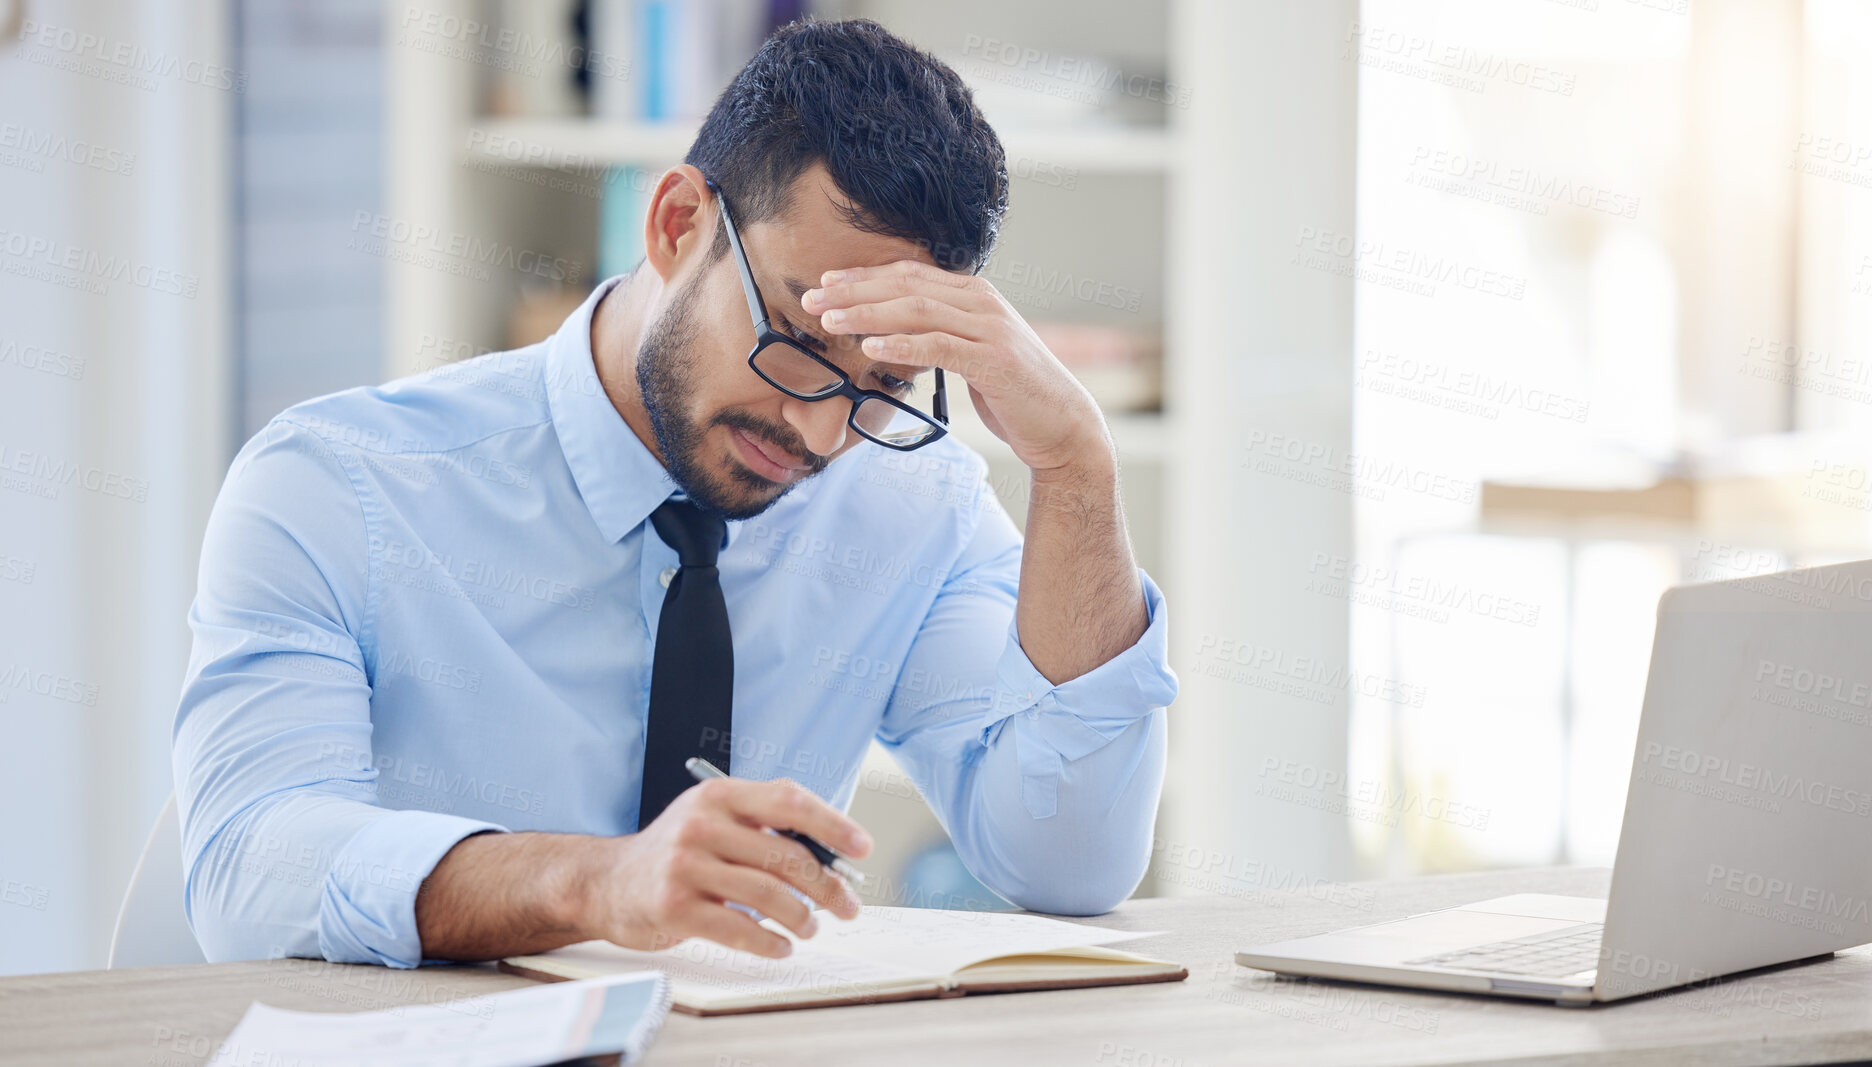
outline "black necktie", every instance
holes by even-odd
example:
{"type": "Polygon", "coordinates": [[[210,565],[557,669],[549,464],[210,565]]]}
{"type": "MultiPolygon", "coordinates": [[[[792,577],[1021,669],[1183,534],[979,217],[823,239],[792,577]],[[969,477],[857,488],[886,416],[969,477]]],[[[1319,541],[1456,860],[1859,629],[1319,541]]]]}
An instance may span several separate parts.
{"type": "Polygon", "coordinates": [[[726,522],[688,501],[671,498],[658,507],[649,518],[661,539],[678,553],[681,566],[668,585],[655,642],[638,823],[641,831],[680,793],[696,781],[684,767],[689,757],[700,756],[726,772],[731,747],[733,660],[730,625],[716,565],[726,522]]]}

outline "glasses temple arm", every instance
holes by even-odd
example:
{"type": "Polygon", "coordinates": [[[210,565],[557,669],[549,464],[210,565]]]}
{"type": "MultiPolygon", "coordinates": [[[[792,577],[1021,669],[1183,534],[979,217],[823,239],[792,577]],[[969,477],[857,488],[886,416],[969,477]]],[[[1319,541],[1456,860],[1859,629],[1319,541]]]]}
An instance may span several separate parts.
{"type": "Polygon", "coordinates": [[[747,258],[725,198],[711,179],[708,183],[711,190],[715,192],[725,231],[733,251],[748,307],[756,325],[764,329],[770,325],[770,318],[751,272],[747,258]]]}

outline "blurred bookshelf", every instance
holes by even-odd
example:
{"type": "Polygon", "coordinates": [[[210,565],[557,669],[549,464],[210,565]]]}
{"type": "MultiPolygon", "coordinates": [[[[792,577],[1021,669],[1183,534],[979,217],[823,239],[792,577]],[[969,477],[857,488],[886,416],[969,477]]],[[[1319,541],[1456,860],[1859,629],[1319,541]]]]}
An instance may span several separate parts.
{"type": "MultiPolygon", "coordinates": [[[[1178,135],[1168,31],[1171,4],[1039,5],[1013,13],[1003,5],[964,2],[942,12],[887,0],[810,4],[745,0],[442,1],[389,17],[388,224],[464,246],[508,248],[548,270],[456,269],[391,257],[388,375],[403,375],[449,359],[526,344],[550,330],[603,277],[629,267],[633,256],[608,254],[607,232],[640,228],[641,198],[658,174],[685,154],[706,107],[775,21],[798,9],[828,17],[871,16],[951,64],[970,82],[1006,147],[1012,179],[1009,214],[997,255],[985,271],[1102,403],[1129,480],[1150,478],[1175,428],[1162,403],[1166,359],[1166,204],[1177,173],[1178,135]],[[614,198],[624,225],[606,224],[614,198]],[[705,71],[672,71],[684,59],[705,71]],[[684,29],[708,42],[680,39],[684,29]]],[[[955,431],[993,463],[1012,463],[1011,453],[961,404],[955,431]]],[[[1147,526],[1156,516],[1132,514],[1133,526],[1147,526]]]]}
{"type": "MultiPolygon", "coordinates": [[[[1177,523],[1202,520],[1165,492],[1166,461],[1186,433],[1163,403],[1165,378],[1180,371],[1167,339],[1199,332],[1169,319],[1189,303],[1171,298],[1171,280],[1201,268],[1180,260],[1170,209],[1180,183],[1189,92],[1226,93],[1227,70],[1210,68],[1207,88],[1180,81],[1172,29],[1185,0],[1090,0],[1023,4],[962,0],[939,6],[900,0],[435,0],[419,8],[395,7],[387,17],[386,217],[375,228],[432,235],[426,249],[494,248],[506,257],[387,254],[386,377],[531,342],[548,333],[606,276],[630,269],[639,253],[643,199],[663,170],[682,159],[709,104],[775,23],[801,12],[832,18],[870,17],[951,65],[968,81],[1007,150],[1011,204],[994,257],[984,271],[1101,403],[1123,466],[1128,523],[1140,562],[1175,599],[1164,550],[1177,523]]],[[[994,485],[1017,522],[1025,521],[1025,472],[963,399],[951,404],[954,434],[987,458],[994,485]]],[[[862,818],[917,821],[908,834],[928,834],[934,824],[927,810],[887,812],[861,790],[852,812],[862,818]]]]}

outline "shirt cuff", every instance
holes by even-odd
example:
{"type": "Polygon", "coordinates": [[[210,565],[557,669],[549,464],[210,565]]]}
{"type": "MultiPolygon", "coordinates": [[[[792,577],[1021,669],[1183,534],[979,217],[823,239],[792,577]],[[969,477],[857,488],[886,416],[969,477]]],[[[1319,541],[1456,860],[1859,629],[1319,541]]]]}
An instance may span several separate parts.
{"type": "Polygon", "coordinates": [[[394,810],[361,828],[335,855],[324,883],[319,929],[321,955],[333,962],[370,963],[409,969],[422,963],[422,951],[415,913],[416,891],[445,854],[463,838],[484,831],[506,831],[500,825],[442,813],[414,810],[394,810]]]}
{"type": "Polygon", "coordinates": [[[1033,818],[1045,818],[1057,813],[1057,788],[1064,762],[1082,758],[1109,743],[1140,718],[1168,705],[1176,696],[1179,682],[1167,662],[1167,614],[1160,589],[1141,567],[1138,572],[1144,590],[1148,625],[1134,645],[1087,673],[1055,686],[1032,665],[1018,639],[1018,615],[1010,622],[1007,642],[997,668],[997,715],[982,729],[981,742],[991,745],[1002,729],[1012,722],[1021,771],[1023,803],[1033,818]]]}

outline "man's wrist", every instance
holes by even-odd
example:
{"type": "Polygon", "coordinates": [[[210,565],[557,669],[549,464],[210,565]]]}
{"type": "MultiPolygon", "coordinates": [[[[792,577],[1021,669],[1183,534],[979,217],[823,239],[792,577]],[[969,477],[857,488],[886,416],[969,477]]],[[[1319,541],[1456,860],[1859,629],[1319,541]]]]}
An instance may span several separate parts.
{"type": "Polygon", "coordinates": [[[1112,498],[1118,475],[1118,461],[1109,437],[1104,434],[1102,424],[1097,434],[1088,434],[1084,443],[1070,451],[1073,459],[1057,467],[1032,468],[1033,502],[1037,504],[1051,497],[1089,496],[1100,500],[1112,498]]]}
{"type": "Polygon", "coordinates": [[[596,888],[602,881],[602,870],[606,865],[607,839],[591,835],[569,834],[548,872],[546,905],[549,920],[557,930],[576,935],[581,940],[589,940],[591,906],[596,888]]]}
{"type": "Polygon", "coordinates": [[[1032,468],[1035,475],[1056,478],[1079,476],[1116,468],[1117,460],[1112,439],[1102,417],[1095,417],[1083,423],[1076,440],[1063,452],[1069,459],[1057,466],[1032,468]]]}

